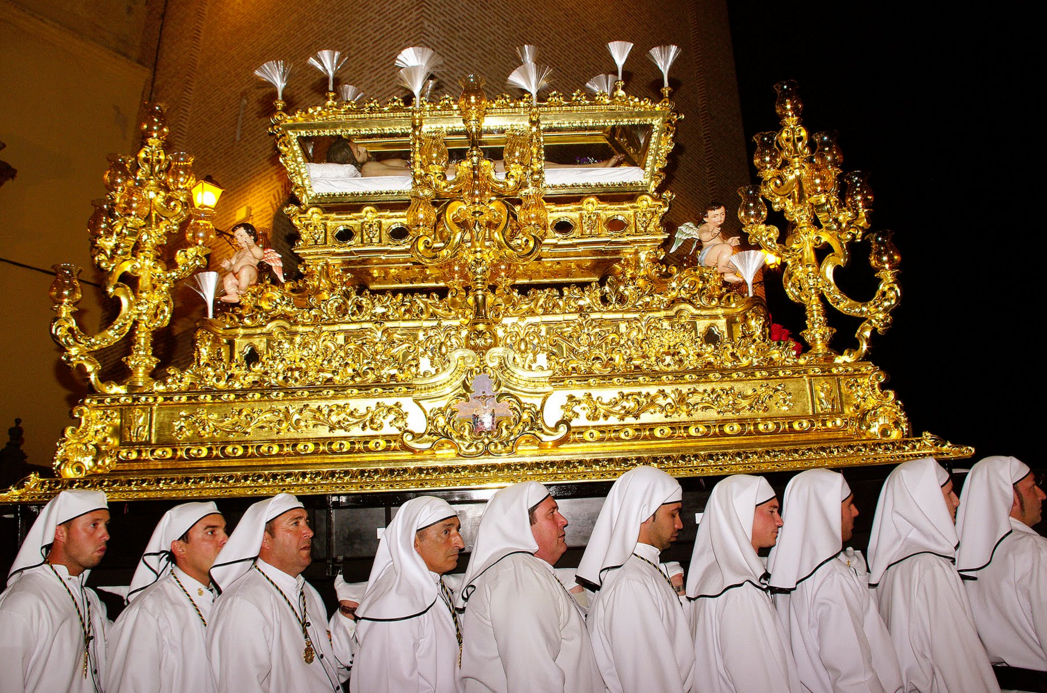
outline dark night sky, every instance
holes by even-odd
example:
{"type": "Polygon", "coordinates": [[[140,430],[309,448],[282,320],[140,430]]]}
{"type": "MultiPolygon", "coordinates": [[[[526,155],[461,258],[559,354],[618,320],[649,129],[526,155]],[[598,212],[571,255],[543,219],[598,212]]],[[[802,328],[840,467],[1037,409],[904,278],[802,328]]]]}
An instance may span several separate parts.
{"type": "MultiPolygon", "coordinates": [[[[1042,63],[1032,55],[1036,42],[1027,16],[957,12],[955,4],[934,3],[941,13],[917,15],[846,3],[785,3],[787,11],[765,2],[729,3],[745,134],[777,129],[773,84],[786,78],[799,81],[804,102],[804,122],[810,132],[835,128],[844,154],[843,169],[867,171],[876,197],[872,228],[891,228],[902,257],[902,302],[894,314],[894,327],[884,336],[873,334],[871,360],[887,372],[917,434],[928,431],[976,448],[976,459],[989,454],[1010,454],[1039,467],[1036,444],[1044,381],[1039,364],[1040,276],[1046,254],[1040,250],[1038,232],[1043,214],[1032,161],[1043,149],[1037,133],[1043,113],[1032,108],[1032,94],[1042,88],[1042,63]]],[[[803,326],[802,312],[792,309],[786,297],[770,294],[769,303],[776,320],[797,333],[803,326]]],[[[856,247],[848,276],[870,276],[867,242],[856,247]]],[[[853,345],[853,329],[830,310],[839,330],[832,345],[840,351],[853,345]]],[[[868,298],[873,290],[855,281],[854,298],[868,298]]]]}

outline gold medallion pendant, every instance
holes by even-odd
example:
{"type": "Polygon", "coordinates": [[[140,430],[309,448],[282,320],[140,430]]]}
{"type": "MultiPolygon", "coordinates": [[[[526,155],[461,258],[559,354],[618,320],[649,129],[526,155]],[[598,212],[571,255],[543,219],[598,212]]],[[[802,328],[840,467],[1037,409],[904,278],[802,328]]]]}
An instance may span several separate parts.
{"type": "Polygon", "coordinates": [[[310,664],[314,661],[315,655],[314,649],[311,643],[307,643],[304,649],[303,654],[303,658],[305,663],[310,664]]]}

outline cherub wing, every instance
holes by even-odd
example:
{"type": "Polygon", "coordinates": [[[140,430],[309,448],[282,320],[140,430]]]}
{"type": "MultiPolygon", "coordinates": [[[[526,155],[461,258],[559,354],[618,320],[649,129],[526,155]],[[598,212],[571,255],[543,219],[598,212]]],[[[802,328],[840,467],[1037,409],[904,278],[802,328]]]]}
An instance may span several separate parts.
{"type": "Polygon", "coordinates": [[[262,261],[270,265],[271,268],[281,282],[284,282],[282,259],[281,255],[271,248],[265,248],[263,251],[263,256],[262,261]]]}
{"type": "Polygon", "coordinates": [[[686,240],[699,239],[699,233],[698,228],[692,223],[688,222],[679,226],[676,231],[673,244],[670,253],[675,252],[686,240]]]}

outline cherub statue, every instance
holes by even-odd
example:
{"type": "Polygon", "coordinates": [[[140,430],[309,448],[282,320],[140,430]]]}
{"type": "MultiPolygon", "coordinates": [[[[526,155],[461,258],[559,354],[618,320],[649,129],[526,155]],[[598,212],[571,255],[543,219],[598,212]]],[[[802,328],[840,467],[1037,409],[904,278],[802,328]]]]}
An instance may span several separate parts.
{"type": "Polygon", "coordinates": [[[721,228],[726,216],[725,207],[718,203],[711,203],[703,216],[703,222],[699,227],[688,221],[678,227],[670,253],[674,252],[681,244],[690,239],[697,239],[702,245],[697,261],[700,266],[715,267],[721,273],[726,281],[735,283],[744,281],[737,273],[731,259],[741,240],[737,237],[724,238],[721,228]]]}
{"type": "Polygon", "coordinates": [[[225,293],[219,300],[229,303],[238,303],[242,294],[252,285],[258,282],[258,262],[264,262],[270,266],[281,282],[283,281],[282,260],[280,255],[270,248],[263,248],[258,245],[258,232],[251,223],[242,222],[233,227],[231,232],[239,249],[231,259],[224,260],[220,265],[228,272],[222,277],[225,293]]]}

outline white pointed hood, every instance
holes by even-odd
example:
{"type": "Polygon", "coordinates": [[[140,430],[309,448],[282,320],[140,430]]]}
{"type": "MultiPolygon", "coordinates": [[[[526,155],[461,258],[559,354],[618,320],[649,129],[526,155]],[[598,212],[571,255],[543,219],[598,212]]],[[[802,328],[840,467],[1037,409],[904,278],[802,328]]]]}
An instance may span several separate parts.
{"type": "Polygon", "coordinates": [[[641,524],[653,515],[661,505],[682,501],[682,489],[678,481],[662,470],[647,466],[641,466],[626,472],[613,485],[602,507],[575,575],[597,586],[602,585],[605,570],[622,566],[628,559],[636,546],[641,524]]]}
{"type": "Polygon", "coordinates": [[[509,554],[524,552],[532,555],[540,549],[533,535],[528,517],[528,510],[550,495],[546,487],[539,483],[529,481],[515,484],[498,491],[487,504],[480,522],[470,559],[456,604],[457,608],[464,608],[474,588],[473,583],[489,568],[509,554]]]}
{"type": "Polygon", "coordinates": [[[836,557],[842,549],[842,525],[841,504],[852,493],[842,474],[826,469],[811,469],[796,475],[787,485],[782,502],[782,517],[784,524],[769,555],[767,567],[770,574],[769,587],[791,591],[799,583],[814,573],[820,566],[836,557]]]}
{"type": "Polygon", "coordinates": [[[356,613],[358,619],[379,621],[404,619],[419,615],[429,609],[439,597],[439,586],[422,557],[414,547],[416,532],[435,523],[457,516],[456,511],[445,501],[437,497],[423,496],[407,501],[400,509],[384,531],[373,564],[367,588],[356,613]]]}
{"type": "Polygon", "coordinates": [[[956,530],[941,489],[949,480],[948,472],[932,458],[922,458],[899,464],[889,475],[881,492],[875,513],[868,551],[869,573],[869,584],[874,586],[878,584],[889,567],[911,556],[922,553],[931,553],[953,560],[958,541],[956,530]]]}
{"type": "Polygon", "coordinates": [[[957,514],[956,526],[960,544],[956,554],[957,570],[961,572],[976,572],[988,566],[999,542],[1012,531],[1010,517],[1014,494],[1014,485],[1031,473],[1030,467],[1014,457],[991,456],[981,460],[973,466],[964,484],[957,514]]]}
{"type": "Polygon", "coordinates": [[[752,545],[752,530],[756,507],[773,499],[776,492],[762,476],[736,475],[723,479],[713,488],[697,531],[687,582],[686,594],[690,599],[716,597],[728,589],[748,582],[762,589],[761,581],[766,568],[752,545]]]}
{"type": "Polygon", "coordinates": [[[215,502],[192,502],[176,506],[165,513],[156,527],[139,562],[131,582],[126,601],[131,602],[146,588],[154,583],[169,572],[174,562],[170,549],[172,542],[182,536],[200,520],[209,515],[220,514],[215,502]]]}
{"type": "Polygon", "coordinates": [[[211,571],[211,576],[213,583],[223,590],[249,570],[258,556],[261,546],[266,523],[293,509],[305,507],[293,494],[279,494],[273,497],[258,502],[249,507],[235,528],[233,533],[217,557],[211,571]]]}
{"type": "MultiPolygon", "coordinates": [[[[49,550],[54,541],[56,527],[77,517],[97,510],[108,509],[106,495],[101,491],[79,490],[68,490],[61,492],[47,503],[30,529],[9,571],[7,581],[8,586],[13,585],[25,570],[41,565],[45,562],[49,550]]],[[[89,571],[84,571],[85,580],[89,571]]]]}

